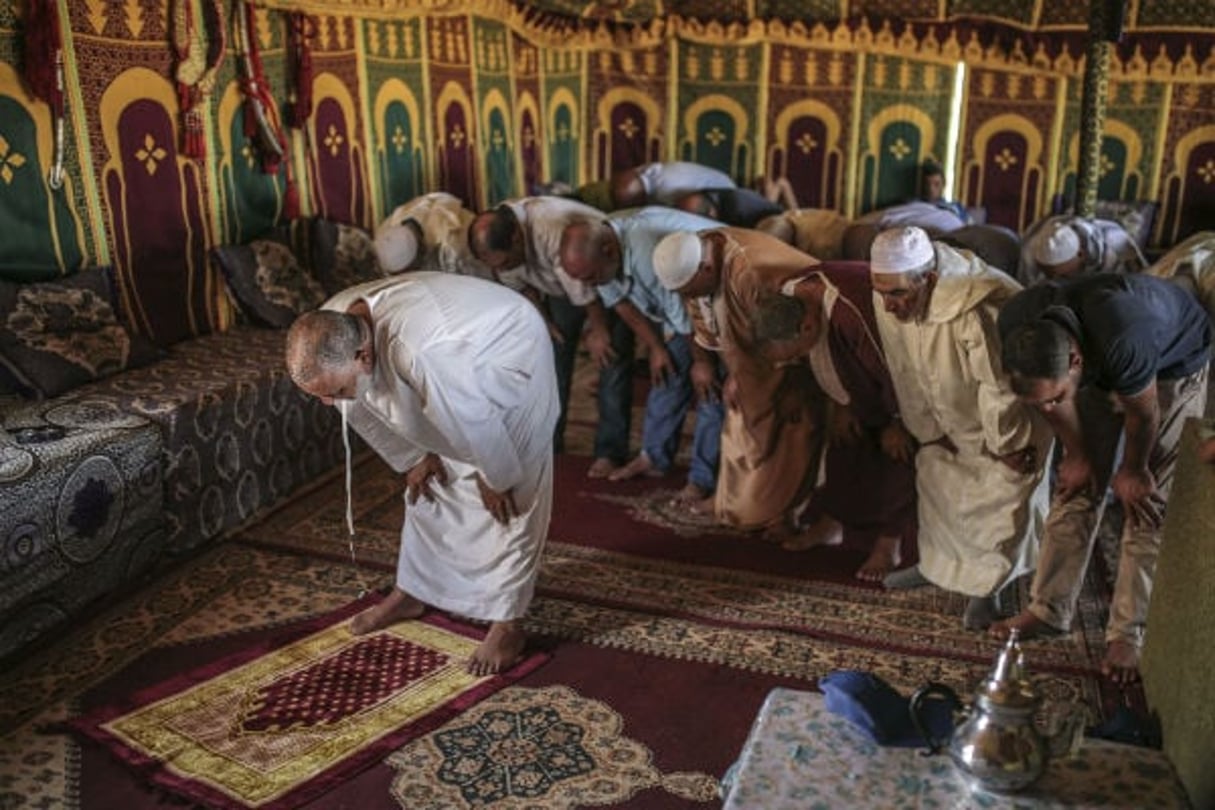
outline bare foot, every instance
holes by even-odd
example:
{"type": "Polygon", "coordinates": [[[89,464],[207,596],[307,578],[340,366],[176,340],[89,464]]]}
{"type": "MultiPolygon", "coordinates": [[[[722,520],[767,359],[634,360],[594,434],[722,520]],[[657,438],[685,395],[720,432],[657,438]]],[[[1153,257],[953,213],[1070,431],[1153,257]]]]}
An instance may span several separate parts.
{"type": "Polygon", "coordinates": [[[698,501],[694,502],[689,505],[689,511],[694,514],[711,516],[715,515],[715,495],[710,495],[698,501]]]}
{"type": "Polygon", "coordinates": [[[827,516],[823,516],[813,524],[802,531],[794,533],[784,539],[781,545],[785,550],[796,551],[804,550],[818,546],[828,546],[841,544],[843,537],[843,527],[839,522],[827,516]]]}
{"type": "Polygon", "coordinates": [[[610,481],[621,481],[630,479],[640,476],[660,477],[663,473],[655,468],[647,455],[643,451],[624,466],[614,470],[607,476],[610,481]]]}
{"type": "Polygon", "coordinates": [[[466,665],[466,670],[471,674],[478,676],[494,674],[510,667],[520,659],[526,640],[525,634],[518,620],[492,623],[486,637],[473,653],[466,665]]]}
{"type": "Polygon", "coordinates": [[[1008,619],[993,623],[989,628],[989,634],[996,638],[1003,640],[1008,638],[1010,630],[1015,629],[1019,630],[1019,639],[1023,641],[1038,638],[1061,635],[1064,631],[1046,623],[1026,609],[1022,612],[1008,619]]]}
{"type": "Polygon", "coordinates": [[[1102,663],[1102,673],[1116,683],[1122,685],[1132,684],[1139,680],[1140,674],[1138,669],[1140,653],[1137,647],[1124,640],[1113,640],[1108,643],[1105,657],[1102,663]]]}
{"type": "Polygon", "coordinates": [[[888,590],[907,590],[925,587],[932,584],[922,573],[917,565],[893,571],[887,574],[882,580],[883,586],[888,590]]]}
{"type": "Polygon", "coordinates": [[[710,493],[706,490],[689,481],[673,498],[673,503],[693,508],[698,503],[706,499],[710,493]]]}
{"type": "Polygon", "coordinates": [[[964,612],[962,623],[965,630],[977,631],[989,628],[999,615],[999,608],[998,599],[992,595],[985,597],[970,597],[964,612]]]}
{"type": "Polygon", "coordinates": [[[607,478],[613,471],[617,469],[615,464],[608,458],[599,457],[595,459],[588,469],[586,474],[588,478],[597,479],[607,478]]]}
{"type": "Polygon", "coordinates": [[[391,593],[375,605],[359,613],[350,621],[350,630],[355,635],[362,635],[380,630],[399,622],[420,617],[425,610],[425,605],[414,597],[395,587],[391,593]]]}
{"type": "Polygon", "coordinates": [[[760,536],[763,541],[773,544],[782,545],[796,535],[795,529],[784,519],[781,520],[764,528],[760,536]]]}
{"type": "Polygon", "coordinates": [[[895,569],[901,562],[900,548],[901,540],[898,536],[881,536],[877,540],[870,554],[863,564],[854,574],[855,578],[870,582],[881,582],[885,576],[895,569]]]}

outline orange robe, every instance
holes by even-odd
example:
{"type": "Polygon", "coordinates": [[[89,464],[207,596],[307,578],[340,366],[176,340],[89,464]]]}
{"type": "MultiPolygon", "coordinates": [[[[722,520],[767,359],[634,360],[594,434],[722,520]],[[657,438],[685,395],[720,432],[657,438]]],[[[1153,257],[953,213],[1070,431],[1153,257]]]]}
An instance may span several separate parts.
{"type": "Polygon", "coordinates": [[[722,432],[719,476],[715,497],[715,512],[720,521],[739,528],[758,529],[771,526],[803,509],[814,489],[824,434],[824,398],[807,366],[801,364],[777,368],[762,360],[755,348],[751,316],[761,294],[779,292],[784,281],[802,276],[819,261],[771,236],[747,229],[724,228],[711,232],[725,236],[720,287],[714,296],[688,301],[696,341],[705,348],[720,352],[727,371],[737,384],[738,409],[727,407],[722,432]]]}

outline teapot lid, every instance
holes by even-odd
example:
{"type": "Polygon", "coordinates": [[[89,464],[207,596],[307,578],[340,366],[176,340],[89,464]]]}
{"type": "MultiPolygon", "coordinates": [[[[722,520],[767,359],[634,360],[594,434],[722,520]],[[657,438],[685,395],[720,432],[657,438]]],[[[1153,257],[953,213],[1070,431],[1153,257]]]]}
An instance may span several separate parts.
{"type": "Polygon", "coordinates": [[[1008,639],[998,655],[992,669],[979,688],[977,697],[987,704],[1004,708],[1034,710],[1039,702],[1039,696],[1025,673],[1023,652],[1019,643],[1019,630],[1014,628],[1009,631],[1008,639]]]}

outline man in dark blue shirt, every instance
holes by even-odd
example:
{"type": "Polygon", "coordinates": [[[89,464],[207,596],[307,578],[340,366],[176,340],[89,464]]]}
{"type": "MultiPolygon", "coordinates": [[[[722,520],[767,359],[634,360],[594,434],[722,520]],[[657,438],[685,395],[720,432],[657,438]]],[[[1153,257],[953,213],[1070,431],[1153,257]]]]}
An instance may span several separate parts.
{"type": "Polygon", "coordinates": [[[1069,628],[1091,551],[1107,485],[1123,505],[1124,520],[1119,563],[1106,634],[1107,651],[1102,671],[1121,684],[1136,679],[1167,495],[1172,482],[1181,430],[1187,417],[1203,415],[1212,337],[1208,317],[1196,300],[1180,286],[1148,276],[1102,274],[1064,282],[1051,282],[1019,292],[1002,310],[998,321],[1004,364],[1019,397],[1039,410],[1053,427],[1063,451],[1028,609],[992,628],[1000,636],[1017,627],[1023,638],[1069,628]],[[1120,461],[1117,457],[1120,434],[1124,442],[1120,461]]]}

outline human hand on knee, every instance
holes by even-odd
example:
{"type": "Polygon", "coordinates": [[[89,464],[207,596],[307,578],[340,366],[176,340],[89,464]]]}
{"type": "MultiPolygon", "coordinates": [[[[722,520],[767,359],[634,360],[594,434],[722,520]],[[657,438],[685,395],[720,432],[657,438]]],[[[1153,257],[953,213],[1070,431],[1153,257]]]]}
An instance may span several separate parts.
{"type": "Polygon", "coordinates": [[[433,479],[441,486],[445,486],[448,481],[447,473],[440,457],[433,453],[429,453],[417,464],[408,470],[405,477],[407,492],[407,500],[410,505],[414,505],[420,495],[430,502],[434,502],[434,493],[430,486],[433,479]]]}

